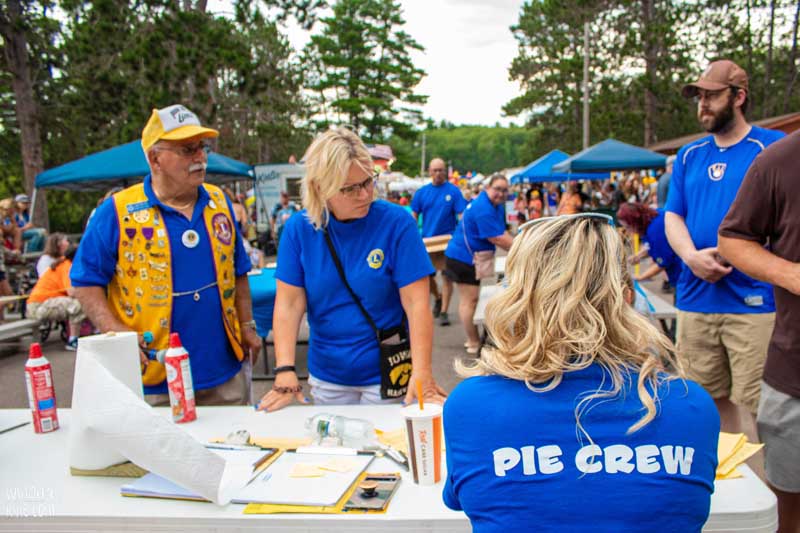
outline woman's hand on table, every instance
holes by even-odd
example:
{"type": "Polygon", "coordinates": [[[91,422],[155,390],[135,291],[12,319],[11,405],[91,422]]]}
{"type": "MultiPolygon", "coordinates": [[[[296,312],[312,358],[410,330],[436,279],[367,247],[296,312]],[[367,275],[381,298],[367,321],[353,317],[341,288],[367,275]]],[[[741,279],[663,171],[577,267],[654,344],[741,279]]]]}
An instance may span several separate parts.
{"type": "Polygon", "coordinates": [[[256,410],[270,412],[278,410],[296,401],[303,404],[310,403],[304,396],[295,371],[287,371],[277,374],[272,389],[262,397],[261,401],[256,405],[256,410]],[[285,392],[280,392],[282,389],[289,389],[285,392]]]}
{"type": "Polygon", "coordinates": [[[408,391],[403,401],[404,405],[408,405],[414,402],[417,398],[416,389],[416,382],[421,380],[424,401],[433,403],[442,404],[446,401],[447,394],[435,381],[432,375],[420,376],[413,373],[409,381],[408,391]]]}

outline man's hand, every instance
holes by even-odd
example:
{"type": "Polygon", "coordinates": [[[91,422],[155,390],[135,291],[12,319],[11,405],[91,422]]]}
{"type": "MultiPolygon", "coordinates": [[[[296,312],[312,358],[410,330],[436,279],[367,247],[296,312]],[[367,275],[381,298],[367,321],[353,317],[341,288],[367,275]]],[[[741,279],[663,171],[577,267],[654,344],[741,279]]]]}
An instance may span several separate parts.
{"type": "Polygon", "coordinates": [[[686,263],[694,274],[699,278],[710,283],[715,283],[732,271],[732,267],[719,262],[719,255],[717,247],[699,249],[687,256],[686,263]]]}
{"type": "Polygon", "coordinates": [[[246,357],[249,353],[252,365],[255,365],[258,359],[262,346],[261,340],[256,331],[250,327],[242,327],[242,338],[244,351],[246,357]]]}

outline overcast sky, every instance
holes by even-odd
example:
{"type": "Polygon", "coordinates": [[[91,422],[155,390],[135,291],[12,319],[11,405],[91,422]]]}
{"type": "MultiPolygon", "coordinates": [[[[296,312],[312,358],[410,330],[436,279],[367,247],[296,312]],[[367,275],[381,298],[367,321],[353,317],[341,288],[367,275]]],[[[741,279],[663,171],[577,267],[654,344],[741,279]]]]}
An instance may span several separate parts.
{"type": "MultiPolygon", "coordinates": [[[[417,93],[428,95],[428,102],[423,108],[424,115],[438,121],[445,119],[456,124],[479,124],[492,125],[496,122],[506,125],[511,121],[522,122],[519,117],[503,118],[501,107],[520,92],[518,85],[508,80],[508,69],[517,51],[516,42],[508,28],[517,22],[523,0],[399,0],[403,7],[406,24],[404,29],[426,49],[423,53],[413,53],[414,63],[428,74],[419,84],[417,93]]],[[[297,50],[302,48],[308,40],[308,34],[291,24],[287,29],[290,40],[297,50]]],[[[209,11],[217,12],[224,11],[225,0],[210,0],[209,11]]]]}

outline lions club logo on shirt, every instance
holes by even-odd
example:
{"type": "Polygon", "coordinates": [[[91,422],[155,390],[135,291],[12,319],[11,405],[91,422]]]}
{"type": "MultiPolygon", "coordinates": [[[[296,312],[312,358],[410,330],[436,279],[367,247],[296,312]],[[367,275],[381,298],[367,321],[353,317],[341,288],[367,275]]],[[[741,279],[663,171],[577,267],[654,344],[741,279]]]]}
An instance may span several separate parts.
{"type": "Polygon", "coordinates": [[[724,175],[726,168],[726,163],[714,163],[708,167],[708,172],[709,178],[713,181],[718,181],[722,179],[724,175]]]}
{"type": "Polygon", "coordinates": [[[447,194],[445,197],[445,201],[448,202],[450,202],[452,198],[450,194],[447,194]]]}
{"type": "Polygon", "coordinates": [[[370,268],[374,269],[378,269],[382,266],[384,258],[384,252],[380,249],[374,249],[370,251],[367,257],[367,262],[370,268]]]}

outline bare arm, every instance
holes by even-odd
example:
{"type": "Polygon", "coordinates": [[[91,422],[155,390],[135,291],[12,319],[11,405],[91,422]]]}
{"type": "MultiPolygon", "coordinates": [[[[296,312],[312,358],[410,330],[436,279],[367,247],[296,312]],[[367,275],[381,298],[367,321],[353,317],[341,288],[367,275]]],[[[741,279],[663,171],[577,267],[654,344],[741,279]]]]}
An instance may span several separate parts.
{"type": "Polygon", "coordinates": [[[122,323],[112,312],[108,304],[104,287],[94,286],[92,287],[74,287],[74,294],[80,303],[83,310],[94,326],[103,333],[113,331],[119,332],[128,331],[132,330],[122,323]]]}
{"type": "Polygon", "coordinates": [[[644,281],[650,279],[662,271],[664,270],[657,263],[653,263],[647,270],[637,277],[633,278],[637,281],[644,281]]]}
{"type": "MultiPolygon", "coordinates": [[[[103,333],[110,332],[116,332],[133,331],[129,327],[122,323],[112,312],[107,300],[105,288],[97,286],[89,287],[73,287],[74,296],[79,302],[84,312],[95,327],[103,333]]],[[[147,364],[148,360],[146,355],[140,350],[140,360],[143,365],[147,364]]],[[[136,333],[141,335],[141,331],[136,333]]]]}
{"type": "Polygon", "coordinates": [[[732,267],[722,264],[717,258],[718,252],[716,247],[706,248],[697,250],[686,225],[684,217],[668,211],[665,216],[665,232],[669,243],[672,248],[690,268],[696,276],[710,283],[714,283],[732,271],[732,267]]]}
{"type": "Polygon", "coordinates": [[[429,303],[429,279],[427,276],[399,289],[402,307],[408,317],[412,364],[413,370],[405,400],[406,404],[410,402],[416,397],[415,383],[420,380],[425,400],[442,403],[446,394],[435,382],[432,372],[432,355],[433,321],[429,303]]]}
{"type": "Polygon", "coordinates": [[[503,233],[502,235],[495,237],[488,238],[489,242],[505,250],[509,250],[513,242],[513,237],[507,233],[503,233]]]}
{"type": "MultiPolygon", "coordinates": [[[[245,324],[252,321],[252,302],[247,274],[236,278],[235,287],[235,306],[240,324],[245,324]]],[[[243,345],[245,356],[249,356],[251,364],[256,364],[261,347],[261,342],[254,328],[249,326],[243,326],[241,329],[243,345]]]]}
{"type": "Polygon", "coordinates": [[[757,279],[779,286],[796,295],[800,295],[800,263],[794,263],[779,257],[767,250],[758,242],[735,238],[720,236],[718,237],[720,251],[731,263],[746,274],[757,279]]]}
{"type": "Polygon", "coordinates": [[[418,213],[417,213],[413,211],[411,213],[416,223],[417,221],[418,223],[418,213]]]}
{"type": "MultiPolygon", "coordinates": [[[[276,280],[277,288],[273,319],[273,332],[277,367],[295,364],[296,356],[296,342],[301,321],[306,309],[307,302],[305,289],[276,280]]],[[[305,402],[302,392],[292,393],[279,393],[273,387],[261,400],[258,410],[275,411],[295,401],[305,402]]],[[[274,387],[297,387],[299,383],[296,372],[286,371],[276,375],[274,387]]]]}

